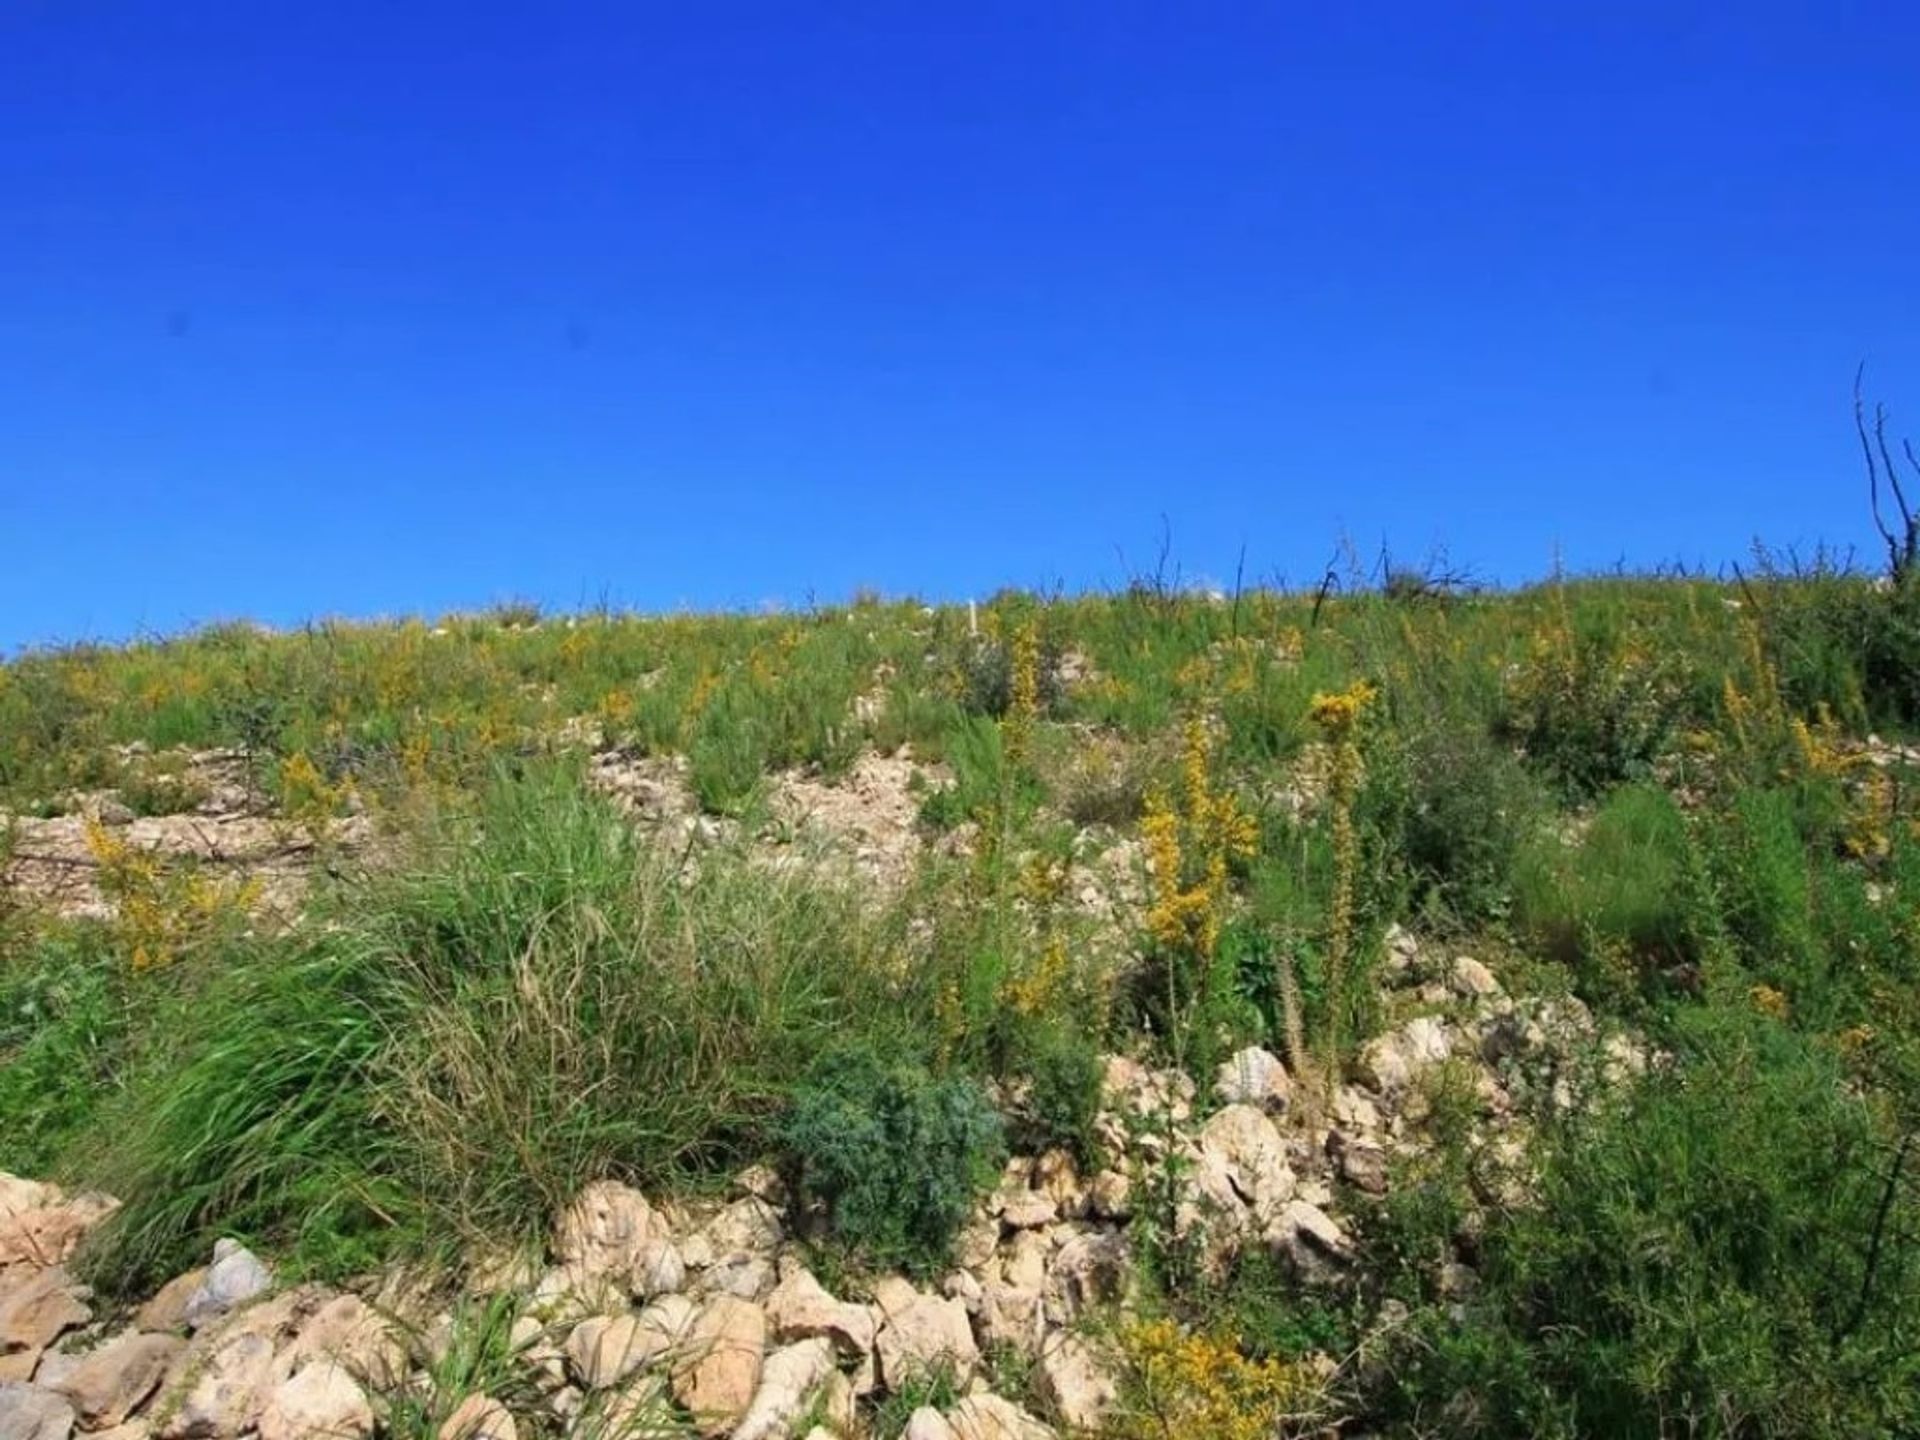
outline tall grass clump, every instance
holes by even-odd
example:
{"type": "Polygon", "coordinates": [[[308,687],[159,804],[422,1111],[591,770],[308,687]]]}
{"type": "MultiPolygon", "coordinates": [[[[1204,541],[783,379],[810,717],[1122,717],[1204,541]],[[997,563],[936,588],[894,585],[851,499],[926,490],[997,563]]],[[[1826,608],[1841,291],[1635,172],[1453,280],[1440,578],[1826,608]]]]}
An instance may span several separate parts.
{"type": "Polygon", "coordinates": [[[538,1227],[588,1179],[614,1175],[651,1186],[698,1176],[771,1150],[773,1125],[829,1038],[874,1037],[916,1023],[896,1002],[887,964],[891,932],[847,893],[719,851],[687,866],[676,849],[649,844],[565,767],[500,774],[471,814],[446,817],[414,866],[386,878],[353,882],[326,900],[300,940],[260,946],[179,1011],[165,1063],[140,1078],[105,1124],[99,1175],[127,1204],[99,1264],[103,1278],[131,1283],[185,1262],[220,1229],[271,1240],[317,1269],[342,1269],[422,1239],[514,1234],[538,1227]]]}

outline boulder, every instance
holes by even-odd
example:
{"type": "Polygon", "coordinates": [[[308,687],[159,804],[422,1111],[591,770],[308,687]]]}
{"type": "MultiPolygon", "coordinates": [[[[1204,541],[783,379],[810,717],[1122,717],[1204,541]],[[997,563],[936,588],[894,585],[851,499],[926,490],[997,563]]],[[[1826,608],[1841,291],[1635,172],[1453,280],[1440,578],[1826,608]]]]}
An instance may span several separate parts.
{"type": "Polygon", "coordinates": [[[1501,993],[1500,983],[1489,968],[1472,957],[1459,956],[1452,963],[1449,976],[1449,984],[1454,993],[1464,998],[1473,999],[1489,997],[1501,993]]]}
{"type": "Polygon", "coordinates": [[[1296,1181],[1288,1162],[1286,1143],[1265,1111],[1247,1103],[1227,1106],[1208,1119],[1199,1136],[1199,1168],[1202,1174],[1224,1178],[1258,1223],[1264,1223],[1292,1196],[1296,1181]]]}
{"type": "Polygon", "coordinates": [[[272,1283],[271,1271],[253,1253],[233,1239],[216,1241],[213,1260],[200,1284],[186,1300],[182,1316],[187,1326],[197,1330],[269,1290],[272,1283]]]}
{"type": "Polygon", "coordinates": [[[842,1353],[854,1358],[872,1351],[877,1327],[874,1314],[867,1306],[839,1300],[826,1290],[805,1266],[791,1266],[766,1300],[765,1309],[774,1337],[783,1343],[824,1336],[842,1353]]]}
{"type": "Polygon", "coordinates": [[[263,1336],[243,1333],[224,1341],[212,1354],[165,1416],[158,1431],[161,1440],[223,1440],[239,1434],[250,1425],[272,1374],[275,1352],[272,1342],[263,1336]]]}
{"type": "Polygon", "coordinates": [[[557,1223],[553,1248],[559,1265],[587,1277],[616,1274],[626,1280],[649,1259],[648,1242],[666,1230],[643,1195],[630,1187],[615,1181],[600,1181],[587,1185],[557,1223]]]}
{"type": "Polygon", "coordinates": [[[1276,1113],[1285,1113],[1291,1102],[1291,1079],[1281,1060],[1263,1048],[1247,1047],[1220,1064],[1216,1072],[1215,1093],[1226,1106],[1250,1105],[1276,1113]]]}
{"type": "Polygon", "coordinates": [[[130,1332],[88,1354],[55,1388],[70,1401],[81,1429],[97,1430],[119,1425],[143,1404],[159,1385],[171,1362],[186,1346],[178,1336],[130,1332]]]}
{"type": "Polygon", "coordinates": [[[336,1362],[365,1387],[377,1392],[393,1389],[405,1378],[408,1368],[408,1350],[395,1324],[355,1295],[345,1294],[330,1298],[304,1321],[278,1362],[276,1379],[286,1378],[310,1361],[324,1359],[336,1362]]]}
{"type": "Polygon", "coordinates": [[[1351,1256],[1351,1246],[1344,1232],[1324,1211],[1302,1199],[1288,1204],[1269,1232],[1269,1238],[1286,1255],[1302,1278],[1311,1283],[1326,1281],[1342,1269],[1351,1256]]]}
{"type": "MultiPolygon", "coordinates": [[[[593,1391],[615,1386],[671,1349],[677,1338],[660,1319],[642,1314],[591,1317],[575,1326],[564,1346],[570,1369],[582,1385],[593,1391]]],[[[691,1318],[691,1302],[687,1302],[687,1315],[679,1317],[683,1322],[691,1318]]]]}
{"type": "MultiPolygon", "coordinates": [[[[53,1187],[41,1187],[39,1194],[42,1203],[0,1213],[0,1270],[15,1263],[43,1267],[59,1266],[69,1259],[87,1233],[118,1208],[117,1200],[91,1191],[62,1201],[53,1187]]],[[[27,1198],[28,1192],[16,1191],[17,1198],[27,1198]]]]}
{"type": "Polygon", "coordinates": [[[1105,1421],[1118,1400],[1118,1387],[1114,1376],[1085,1341],[1070,1333],[1061,1333],[1043,1348],[1035,1376],[1036,1392],[1066,1426],[1075,1430],[1097,1430],[1105,1421]]]}
{"type": "Polygon", "coordinates": [[[962,1383],[972,1375],[980,1359],[964,1305],[956,1300],[916,1293],[910,1302],[888,1310],[887,1319],[877,1333],[875,1344],[881,1378],[889,1389],[899,1391],[919,1377],[946,1372],[962,1383]]]}
{"type": "Polygon", "coordinates": [[[38,1353],[68,1329],[86,1323],[93,1314],[64,1270],[57,1267],[35,1271],[0,1295],[0,1354],[38,1353]]]}
{"type": "Polygon", "coordinates": [[[269,1392],[257,1421],[259,1440],[352,1440],[372,1434],[375,1419],[365,1392],[344,1368],[331,1361],[313,1361],[269,1392]]]}
{"type": "Polygon", "coordinates": [[[481,1392],[466,1397],[458,1404],[439,1429],[436,1440],[517,1440],[517,1426],[510,1412],[498,1401],[481,1392]]]}
{"type": "Polygon", "coordinates": [[[822,1336],[787,1345],[766,1357],[752,1401],[733,1433],[733,1440],[789,1440],[816,1389],[834,1373],[833,1344],[822,1336]]]}
{"type": "Polygon", "coordinates": [[[161,1332],[176,1331],[186,1327],[186,1306],[201,1287],[207,1275],[207,1266],[194,1268],[171,1279],[135,1311],[133,1325],[142,1331],[161,1332]]]}
{"type": "Polygon", "coordinates": [[[64,1397],[28,1383],[0,1383],[0,1440],[69,1440],[75,1425],[75,1411],[64,1397]]]}
{"type": "Polygon", "coordinates": [[[686,1351],[671,1372],[674,1397],[692,1414],[697,1428],[705,1435],[719,1435],[734,1426],[746,1412],[759,1385],[766,1343],[767,1320],[759,1305],[723,1294],[710,1299],[696,1317],[686,1342],[686,1351]]]}

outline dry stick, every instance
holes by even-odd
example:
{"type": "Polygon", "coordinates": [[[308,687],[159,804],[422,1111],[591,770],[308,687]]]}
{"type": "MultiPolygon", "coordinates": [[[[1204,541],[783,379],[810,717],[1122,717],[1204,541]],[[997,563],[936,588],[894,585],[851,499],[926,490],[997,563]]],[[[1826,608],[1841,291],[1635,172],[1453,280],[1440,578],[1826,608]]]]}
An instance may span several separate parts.
{"type": "Polygon", "coordinates": [[[1834,1336],[1835,1348],[1856,1329],[1864,1318],[1884,1242],[1887,1222],[1906,1158],[1915,1135],[1910,1131],[1903,1135],[1878,1203],[1862,1285],[1852,1313],[1847,1322],[1834,1336]]]}

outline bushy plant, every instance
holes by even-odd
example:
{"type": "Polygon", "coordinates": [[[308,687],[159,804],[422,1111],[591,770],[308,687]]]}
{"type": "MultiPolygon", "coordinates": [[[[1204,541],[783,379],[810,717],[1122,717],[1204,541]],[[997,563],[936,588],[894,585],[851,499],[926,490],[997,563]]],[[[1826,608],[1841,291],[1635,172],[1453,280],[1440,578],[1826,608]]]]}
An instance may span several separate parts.
{"type": "Polygon", "coordinates": [[[978,1190],[991,1182],[1004,1149],[1001,1121],[977,1083],[963,1077],[936,1077],[914,1062],[887,1059],[865,1047],[840,1049],[826,1057],[794,1095],[792,1107],[778,1128],[798,1197],[824,1208],[835,1239],[875,1263],[928,1272],[942,1261],[978,1190]]]}
{"type": "Polygon", "coordinates": [[[1593,996],[1625,1000],[1649,981],[1664,977],[1690,987],[1698,980],[1690,973],[1704,957],[1703,930],[1714,923],[1715,907],[1704,891],[1701,865],[1684,817],[1669,794],[1653,786],[1627,786],[1610,796],[1575,841],[1543,834],[1526,848],[1517,865],[1518,917],[1525,931],[1553,957],[1572,967],[1593,996]]]}
{"type": "Polygon", "coordinates": [[[1535,1201],[1494,1218],[1482,1242],[1484,1289],[1462,1309],[1422,1311],[1385,1371],[1384,1409],[1414,1433],[1471,1436],[1615,1437],[1656,1440],[1672,1435],[1844,1437],[1911,1433],[1920,1420],[1920,1344],[1910,1320],[1920,1296],[1920,1251],[1914,1239],[1915,1197],[1900,1167],[1906,1148],[1846,1086],[1830,1059],[1766,1019],[1731,1011],[1690,1016],[1675,1038],[1679,1054],[1623,1096],[1578,1110],[1543,1141],[1535,1201]]]}

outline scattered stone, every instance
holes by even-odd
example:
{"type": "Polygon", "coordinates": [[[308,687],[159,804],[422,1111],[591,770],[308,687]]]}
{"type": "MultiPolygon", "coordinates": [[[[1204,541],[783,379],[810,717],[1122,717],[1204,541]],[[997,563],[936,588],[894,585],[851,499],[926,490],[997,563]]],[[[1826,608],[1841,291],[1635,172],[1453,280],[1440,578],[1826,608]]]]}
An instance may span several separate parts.
{"type": "Polygon", "coordinates": [[[326,1301],[306,1320],[278,1363],[279,1377],[285,1378],[310,1360],[328,1359],[340,1364],[359,1382],[377,1393],[393,1389],[404,1379],[409,1365],[406,1345],[392,1322],[355,1295],[338,1295],[326,1301]]]}
{"type": "Polygon", "coordinates": [[[1276,1114],[1285,1113],[1291,1102],[1291,1080],[1282,1061],[1264,1048],[1248,1047],[1221,1063],[1216,1073],[1215,1092],[1219,1099],[1228,1106],[1251,1105],[1276,1114]]]}
{"type": "Polygon", "coordinates": [[[460,1402],[439,1429],[437,1440],[517,1440],[518,1434],[516,1422],[504,1405],[483,1393],[468,1395],[460,1402]]]}
{"type": "Polygon", "coordinates": [[[678,1337],[666,1328],[675,1319],[690,1320],[692,1304],[686,1301],[686,1317],[634,1314],[589,1317],[573,1329],[564,1348],[571,1372],[590,1390],[604,1389],[617,1385],[671,1349],[678,1337]]]}
{"type": "Polygon", "coordinates": [[[67,1329],[86,1323],[93,1314],[64,1270],[57,1267],[36,1271],[0,1296],[0,1354],[31,1352],[37,1354],[67,1329]]]}
{"type": "Polygon", "coordinates": [[[1327,1152],[1339,1167],[1342,1178],[1359,1189],[1371,1194],[1383,1194],[1387,1188],[1387,1158],[1385,1149],[1375,1142],[1355,1136],[1337,1127],[1330,1131],[1327,1138],[1327,1152]]]}
{"type": "Polygon", "coordinates": [[[857,1357],[873,1350],[876,1327],[875,1315],[868,1307],[836,1299],[804,1266],[792,1266],[766,1300],[766,1313],[776,1339],[787,1342],[824,1336],[844,1355],[857,1357]]]}
{"type": "Polygon", "coordinates": [[[184,1348],[184,1341],[175,1336],[131,1332],[88,1354],[56,1388],[71,1402],[81,1429],[97,1430],[115,1426],[128,1418],[156,1389],[174,1357],[184,1348]]]}
{"type": "Polygon", "coordinates": [[[697,1316],[687,1340],[686,1354],[672,1370],[673,1395],[692,1415],[702,1435],[718,1435],[738,1423],[750,1405],[760,1380],[766,1342],[767,1318],[758,1305],[722,1294],[711,1298],[697,1316]]]}
{"type": "Polygon", "coordinates": [[[889,1389],[898,1392],[915,1378],[945,1371],[961,1382],[971,1377],[980,1359],[964,1305],[959,1301],[916,1293],[910,1303],[887,1308],[887,1319],[878,1332],[875,1344],[881,1379],[889,1389]]]}
{"type": "Polygon", "coordinates": [[[1053,1431],[1040,1421],[1006,1400],[990,1392],[981,1392],[961,1400],[948,1417],[956,1440],[1053,1440],[1053,1431]]]}
{"type": "Polygon", "coordinates": [[[310,1363],[274,1389],[263,1404],[257,1423],[259,1440],[347,1440],[372,1434],[374,1415],[364,1391],[342,1367],[326,1360],[310,1363]]]}
{"type": "Polygon", "coordinates": [[[1489,997],[1501,993],[1500,983],[1489,968],[1471,957],[1461,956],[1453,960],[1449,979],[1451,987],[1456,994],[1464,998],[1473,999],[1489,997]]]}
{"type": "Polygon", "coordinates": [[[275,1352],[271,1340],[257,1334],[239,1334],[218,1347],[162,1422],[158,1432],[162,1440],[225,1440],[248,1428],[273,1368],[275,1352]]]}
{"type": "Polygon", "coordinates": [[[1264,1224],[1293,1193],[1296,1181],[1289,1164],[1285,1142],[1270,1117],[1251,1104],[1234,1104],[1222,1109],[1207,1121],[1201,1132],[1197,1182],[1205,1194],[1223,1203],[1235,1199],[1249,1208],[1257,1224],[1264,1224]],[[1229,1189],[1223,1190],[1218,1182],[1224,1179],[1229,1189]]]}
{"type": "Polygon", "coordinates": [[[166,1332],[181,1330],[187,1326],[187,1307],[207,1279],[208,1269],[202,1265],[171,1279],[136,1311],[133,1320],[135,1327],[143,1331],[166,1332]]]}
{"type": "Polygon", "coordinates": [[[1063,1333],[1042,1350],[1035,1380],[1037,1393],[1065,1425],[1074,1430],[1098,1430],[1118,1401],[1118,1383],[1086,1342],[1071,1333],[1063,1333]]]}
{"type": "Polygon", "coordinates": [[[1288,1204],[1270,1233],[1272,1239],[1287,1256],[1303,1280],[1316,1283],[1330,1279],[1343,1268],[1351,1252],[1350,1244],[1341,1228],[1319,1207],[1297,1199],[1288,1204]]]}
{"type": "Polygon", "coordinates": [[[956,1432],[940,1412],[929,1406],[922,1406],[911,1415],[901,1440],[957,1440],[956,1432]]]}
{"type": "Polygon", "coordinates": [[[267,1291],[272,1285],[271,1272],[254,1254],[236,1241],[224,1238],[215,1243],[214,1257],[200,1284],[188,1298],[183,1309],[183,1319],[190,1328],[197,1330],[267,1291]]]}
{"type": "Polygon", "coordinates": [[[825,1338],[810,1338],[781,1348],[766,1358],[750,1405],[733,1432],[733,1440],[789,1440],[814,1391],[834,1372],[833,1344],[825,1338]]]}
{"type": "Polygon", "coordinates": [[[666,1235],[651,1237],[637,1248],[628,1274],[629,1286],[633,1298],[644,1301],[679,1291],[686,1282],[686,1266],[679,1250],[666,1235]]]}
{"type": "Polygon", "coordinates": [[[553,1249],[559,1264],[585,1278],[611,1274],[628,1277],[647,1259],[646,1244],[660,1229],[653,1209],[641,1193],[616,1181],[600,1181],[587,1185],[557,1223],[553,1249]]]}

